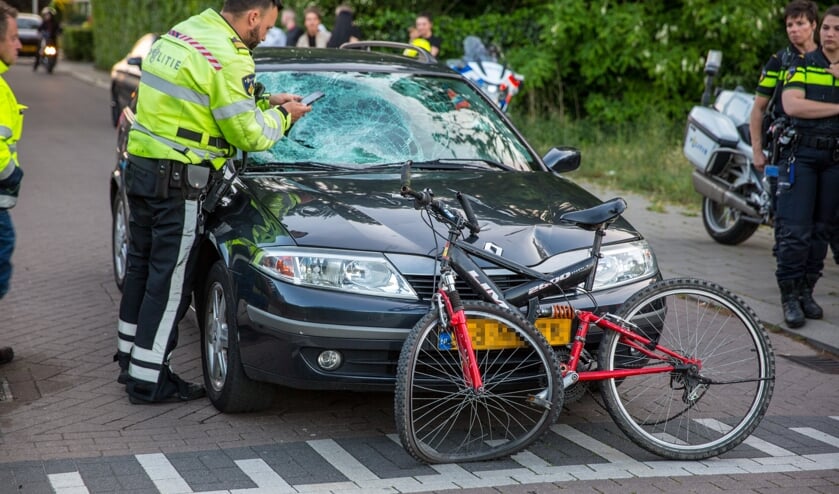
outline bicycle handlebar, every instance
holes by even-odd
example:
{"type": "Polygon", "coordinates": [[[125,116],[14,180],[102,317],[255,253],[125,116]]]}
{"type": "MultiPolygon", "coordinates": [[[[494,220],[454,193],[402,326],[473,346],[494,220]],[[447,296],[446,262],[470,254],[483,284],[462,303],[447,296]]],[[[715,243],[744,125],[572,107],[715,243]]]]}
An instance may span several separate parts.
{"type": "Polygon", "coordinates": [[[434,199],[433,194],[430,190],[426,190],[418,192],[411,189],[410,185],[411,181],[410,172],[411,162],[409,161],[403,166],[402,173],[402,185],[400,191],[401,196],[414,198],[416,208],[429,207],[440,217],[448,223],[457,228],[467,227],[473,235],[481,231],[477,220],[468,197],[458,191],[456,196],[462,207],[466,216],[465,221],[460,214],[448,208],[445,204],[438,200],[434,199]]]}

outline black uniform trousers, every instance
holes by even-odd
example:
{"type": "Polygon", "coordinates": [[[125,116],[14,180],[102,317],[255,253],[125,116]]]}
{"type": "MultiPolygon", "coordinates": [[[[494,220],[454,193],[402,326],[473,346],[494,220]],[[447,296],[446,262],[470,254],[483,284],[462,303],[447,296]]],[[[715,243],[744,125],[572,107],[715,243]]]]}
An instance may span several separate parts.
{"type": "Polygon", "coordinates": [[[143,160],[139,163],[129,160],[125,172],[125,183],[130,211],[129,224],[130,240],[128,249],[126,274],[120,308],[118,331],[118,355],[121,366],[128,364],[127,392],[131,395],[146,401],[162,400],[177,392],[177,382],[169,366],[170,354],[177,345],[178,333],[177,325],[187,308],[189,301],[200,208],[197,200],[187,200],[182,190],[168,185],[170,169],[156,160],[143,160]]]}
{"type": "MultiPolygon", "coordinates": [[[[810,147],[799,146],[782,154],[782,163],[788,164],[792,160],[793,183],[788,187],[779,186],[775,224],[775,236],[777,251],[776,279],[780,281],[802,278],[807,274],[821,274],[830,238],[836,236],[839,231],[837,212],[839,208],[839,163],[835,149],[818,149],[810,147]]],[[[779,171],[779,183],[784,181],[784,169],[779,171]]]]}

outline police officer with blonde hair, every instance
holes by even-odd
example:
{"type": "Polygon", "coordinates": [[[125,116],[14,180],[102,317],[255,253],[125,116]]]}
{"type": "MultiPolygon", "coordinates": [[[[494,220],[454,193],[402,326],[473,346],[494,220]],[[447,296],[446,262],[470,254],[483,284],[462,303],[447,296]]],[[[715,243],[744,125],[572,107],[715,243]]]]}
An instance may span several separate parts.
{"type": "Polygon", "coordinates": [[[211,176],[238,152],[268,150],[287,132],[292,123],[312,108],[299,102],[300,96],[282,93],[255,99],[255,67],[251,52],[275,24],[282,5],[281,0],[226,0],[220,12],[209,9],[182,22],[161,36],[144,59],[138,93],[136,119],[127,138],[128,162],[124,178],[130,210],[128,264],[119,314],[117,359],[121,370],[118,381],[124,383],[131,403],[149,403],[172,400],[192,400],[206,395],[203,385],[185,382],[170,368],[170,356],[177,343],[177,324],[186,307],[191,290],[191,275],[201,207],[200,202],[211,176]]]}
{"type": "MultiPolygon", "coordinates": [[[[17,144],[22,132],[24,106],[18,103],[13,92],[2,76],[16,62],[21,45],[18,35],[17,20],[17,10],[0,0],[0,300],[7,293],[12,272],[11,258],[15,242],[15,233],[9,211],[16,203],[23,173],[18,164],[17,144]]],[[[0,352],[0,364],[11,362],[14,355],[12,347],[1,347],[0,352]]]]}

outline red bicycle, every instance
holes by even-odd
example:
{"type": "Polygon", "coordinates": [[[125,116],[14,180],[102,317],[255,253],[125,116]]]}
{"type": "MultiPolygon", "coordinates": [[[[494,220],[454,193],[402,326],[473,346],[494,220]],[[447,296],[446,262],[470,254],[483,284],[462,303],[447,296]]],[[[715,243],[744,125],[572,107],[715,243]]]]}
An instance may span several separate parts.
{"type": "Polygon", "coordinates": [[[439,259],[439,284],[429,313],[416,324],[405,341],[398,363],[395,403],[396,426],[402,443],[411,456],[428,463],[475,461],[507,455],[527,447],[557,419],[564,401],[582,396],[578,390],[589,381],[598,381],[604,405],[619,428],[637,445],[660,456],[677,460],[705,459],[729,451],[751,434],[766,413],[774,389],[774,353],[765,329],[744,301],[716,283],[689,278],[658,281],[634,294],[612,315],[573,308],[563,297],[568,293],[591,292],[605,230],[625,210],[626,204],[620,197],[589,209],[565,213],[560,221],[595,232],[590,257],[552,273],[543,274],[460,240],[464,228],[476,235],[481,231],[468,197],[456,194],[465,216],[435,199],[431,191],[414,191],[410,186],[410,165],[405,165],[401,194],[414,200],[415,206],[449,227],[439,259]],[[501,291],[476,262],[477,258],[532,280],[501,291]],[[585,342],[592,324],[604,330],[596,353],[586,351],[585,342]],[[462,300],[455,283],[456,277],[464,280],[481,301],[462,300]]]}

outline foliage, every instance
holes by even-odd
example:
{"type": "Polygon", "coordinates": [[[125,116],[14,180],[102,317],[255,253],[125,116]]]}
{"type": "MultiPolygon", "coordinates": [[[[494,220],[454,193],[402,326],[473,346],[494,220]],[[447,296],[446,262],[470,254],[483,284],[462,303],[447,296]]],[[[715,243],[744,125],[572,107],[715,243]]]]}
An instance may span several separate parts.
{"type": "Polygon", "coordinates": [[[94,55],[93,31],[89,27],[75,26],[68,26],[63,29],[61,38],[62,42],[62,50],[65,56],[68,60],[85,61],[93,61],[94,55]]]}

